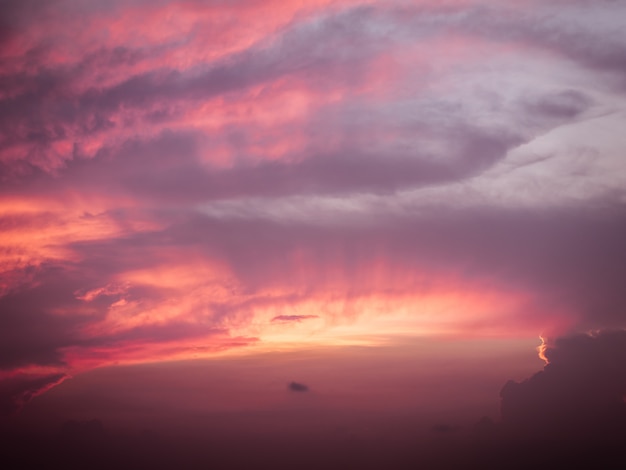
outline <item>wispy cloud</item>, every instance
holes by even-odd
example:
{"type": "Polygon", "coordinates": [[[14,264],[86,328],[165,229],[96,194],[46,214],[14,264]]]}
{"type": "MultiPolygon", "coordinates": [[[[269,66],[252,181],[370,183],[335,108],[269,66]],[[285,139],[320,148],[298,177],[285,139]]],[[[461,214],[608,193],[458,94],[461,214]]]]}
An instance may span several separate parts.
{"type": "Polygon", "coordinates": [[[301,322],[301,321],[313,318],[319,318],[319,316],[315,315],[280,315],[273,317],[271,321],[274,322],[301,322]]]}

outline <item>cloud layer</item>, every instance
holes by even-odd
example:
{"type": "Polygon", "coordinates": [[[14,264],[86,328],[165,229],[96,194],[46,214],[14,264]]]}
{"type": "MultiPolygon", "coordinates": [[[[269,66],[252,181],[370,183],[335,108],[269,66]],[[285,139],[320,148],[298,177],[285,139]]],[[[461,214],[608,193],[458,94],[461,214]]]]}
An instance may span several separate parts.
{"type": "Polygon", "coordinates": [[[310,339],[331,342],[339,337],[395,334],[502,335],[554,334],[591,328],[624,327],[625,296],[620,282],[626,275],[626,232],[624,152],[626,38],[619,20],[626,13],[621,2],[561,2],[557,7],[530,0],[508,5],[490,1],[387,3],[315,0],[304,2],[95,1],[58,0],[45,4],[9,0],[0,7],[0,337],[0,377],[35,373],[23,386],[32,394],[67,374],[107,364],[205,356],[249,345],[310,339]]]}

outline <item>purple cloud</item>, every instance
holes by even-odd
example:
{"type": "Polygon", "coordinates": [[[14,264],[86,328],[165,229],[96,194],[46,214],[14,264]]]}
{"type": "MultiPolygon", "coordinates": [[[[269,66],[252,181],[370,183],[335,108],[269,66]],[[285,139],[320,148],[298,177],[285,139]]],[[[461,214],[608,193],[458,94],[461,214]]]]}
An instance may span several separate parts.
{"type": "Polygon", "coordinates": [[[623,398],[626,393],[626,330],[602,331],[592,335],[577,335],[559,338],[545,349],[544,355],[549,362],[544,369],[521,383],[509,381],[501,391],[503,424],[515,432],[537,436],[588,436],[595,439],[602,439],[604,435],[613,438],[626,434],[626,405],[623,398]]]}

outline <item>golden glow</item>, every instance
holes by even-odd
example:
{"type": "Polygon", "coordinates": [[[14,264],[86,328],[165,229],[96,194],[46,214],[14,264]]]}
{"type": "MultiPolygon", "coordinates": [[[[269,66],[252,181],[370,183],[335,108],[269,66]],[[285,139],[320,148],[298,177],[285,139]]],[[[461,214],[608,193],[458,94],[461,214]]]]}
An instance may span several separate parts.
{"type": "Polygon", "coordinates": [[[549,362],[546,356],[545,357],[545,352],[547,348],[547,345],[544,338],[540,334],[539,338],[541,341],[541,345],[536,348],[538,352],[539,358],[543,360],[546,364],[549,363],[549,362]]]}

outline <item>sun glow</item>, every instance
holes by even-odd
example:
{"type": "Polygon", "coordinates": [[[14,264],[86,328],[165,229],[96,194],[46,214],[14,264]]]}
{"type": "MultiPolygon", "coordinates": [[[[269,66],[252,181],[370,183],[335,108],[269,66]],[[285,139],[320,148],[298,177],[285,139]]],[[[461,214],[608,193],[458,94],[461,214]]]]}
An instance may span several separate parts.
{"type": "Polygon", "coordinates": [[[545,355],[545,353],[547,349],[547,345],[544,337],[540,335],[539,338],[541,341],[541,345],[536,348],[539,358],[543,360],[546,364],[550,363],[545,355]]]}

